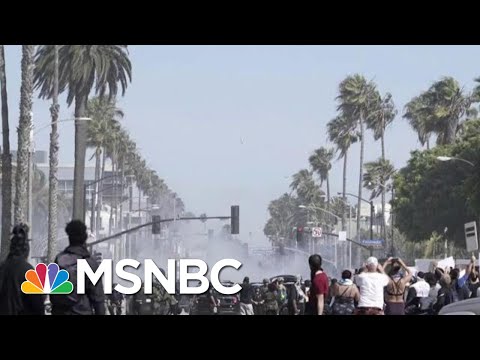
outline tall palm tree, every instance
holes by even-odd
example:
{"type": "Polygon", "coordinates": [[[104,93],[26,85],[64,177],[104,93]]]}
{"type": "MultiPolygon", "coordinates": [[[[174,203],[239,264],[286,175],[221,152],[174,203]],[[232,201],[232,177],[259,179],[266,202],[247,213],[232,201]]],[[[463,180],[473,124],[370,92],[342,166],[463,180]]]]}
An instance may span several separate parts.
{"type": "Polygon", "coordinates": [[[54,261],[54,257],[56,252],[57,228],[57,218],[58,214],[57,203],[58,196],[57,192],[58,186],[57,172],[58,164],[59,138],[57,128],[60,108],[58,103],[59,83],[59,66],[58,45],[54,45],[54,68],[53,83],[52,104],[50,108],[51,118],[50,150],[49,153],[49,180],[48,213],[48,229],[47,252],[47,259],[49,263],[54,261]]]}
{"type": "Polygon", "coordinates": [[[312,168],[312,170],[318,174],[320,179],[320,188],[325,180],[326,181],[327,191],[327,209],[329,209],[330,201],[330,192],[329,173],[332,167],[331,162],[333,158],[334,154],[334,148],[329,148],[321,147],[315,151],[309,158],[309,162],[312,168]]]}
{"type": "Polygon", "coordinates": [[[418,96],[413,98],[405,107],[405,112],[403,117],[407,119],[413,128],[419,135],[419,139],[423,144],[432,132],[437,135],[437,144],[441,145],[450,144],[454,142],[461,120],[467,113],[472,103],[478,102],[479,98],[475,89],[473,93],[466,93],[455,79],[451,77],[445,77],[431,85],[429,89],[418,96]]]}
{"type": "MultiPolygon", "coordinates": [[[[127,45],[62,45],[59,49],[59,88],[61,92],[68,89],[67,102],[69,106],[75,101],[75,155],[74,178],[73,219],[83,219],[84,211],[84,175],[87,135],[86,123],[80,120],[85,116],[88,96],[95,86],[95,93],[102,97],[108,94],[110,99],[116,97],[120,87],[123,96],[131,78],[131,63],[128,57],[127,45]]],[[[39,47],[35,59],[36,63],[35,84],[40,90],[40,97],[49,99],[52,95],[52,79],[54,71],[53,66],[54,49],[52,45],[43,45],[39,47]]]]}
{"type": "MultiPolygon", "coordinates": [[[[369,115],[367,119],[367,127],[374,132],[374,141],[381,140],[381,159],[384,163],[386,161],[385,152],[385,142],[384,140],[386,127],[392,123],[397,113],[390,93],[386,93],[386,95],[382,98],[379,93],[373,105],[374,109],[369,115]]],[[[385,198],[386,189],[385,187],[386,183],[380,183],[382,208],[382,233],[386,242],[387,231],[386,233],[385,211],[386,197],[385,198]]],[[[383,181],[383,177],[379,180],[383,181]]]]}
{"type": "Polygon", "coordinates": [[[99,203],[100,196],[99,192],[101,188],[101,181],[99,181],[104,174],[100,175],[101,169],[102,153],[107,145],[109,136],[114,129],[119,126],[119,122],[124,116],[123,111],[116,107],[115,99],[110,99],[95,97],[87,102],[86,116],[92,119],[87,125],[87,147],[91,147],[95,148],[95,185],[93,190],[94,194],[93,201],[91,201],[91,210],[90,227],[93,232],[96,228],[95,223],[99,221],[101,203],[99,203]],[[98,211],[96,220],[95,218],[95,207],[98,211]]]}
{"type": "Polygon", "coordinates": [[[437,144],[450,144],[454,142],[460,120],[465,114],[470,107],[473,101],[473,94],[466,94],[455,79],[451,77],[445,77],[434,83],[427,92],[431,99],[430,103],[432,108],[433,115],[436,123],[436,130],[439,135],[437,139],[437,144]]]}
{"type": "Polygon", "coordinates": [[[344,204],[342,214],[342,230],[346,231],[346,223],[345,219],[346,215],[346,202],[347,204],[346,195],[347,173],[347,165],[348,151],[351,145],[359,139],[355,127],[355,122],[343,115],[336,117],[327,124],[328,139],[336,145],[336,149],[339,154],[339,159],[343,158],[343,179],[342,196],[344,204]]]}
{"type": "Polygon", "coordinates": [[[111,128],[108,137],[106,149],[106,153],[109,159],[111,164],[112,182],[112,194],[110,204],[109,234],[110,236],[114,228],[114,209],[117,210],[117,185],[118,165],[118,153],[119,145],[121,141],[121,128],[119,124],[114,124],[111,128]]]}
{"type": "Polygon", "coordinates": [[[337,99],[339,101],[338,110],[349,119],[353,120],[358,126],[361,144],[360,151],[360,168],[358,192],[357,217],[357,237],[360,233],[360,222],[361,202],[363,182],[363,168],[364,146],[364,128],[366,120],[373,109],[374,100],[378,97],[375,84],[368,82],[362,75],[357,74],[349,76],[340,83],[337,99]]]}
{"type": "Polygon", "coordinates": [[[384,160],[380,158],[375,161],[365,163],[364,166],[365,171],[364,178],[364,187],[370,190],[371,194],[370,199],[374,199],[381,195],[384,188],[388,191],[390,189],[389,185],[383,186],[385,184],[390,180],[395,172],[395,169],[392,163],[388,160],[384,160]]]}
{"type": "Polygon", "coordinates": [[[0,78],[1,100],[2,130],[3,143],[2,156],[2,229],[0,249],[0,260],[1,262],[8,253],[9,239],[12,216],[12,161],[10,149],[9,134],[8,103],[7,88],[5,64],[5,58],[4,45],[0,45],[0,78]]]}
{"type": "Polygon", "coordinates": [[[381,158],[372,162],[367,162],[364,166],[365,171],[364,178],[364,187],[371,191],[370,201],[382,194],[382,234],[386,242],[387,238],[385,220],[385,192],[391,189],[387,184],[395,172],[394,166],[386,159],[381,158]]]}
{"type": "MultiPolygon", "coordinates": [[[[290,185],[291,190],[296,192],[298,199],[299,203],[297,204],[307,206],[312,204],[322,209],[325,195],[319,186],[315,183],[312,172],[306,169],[303,169],[298,172],[292,176],[292,182],[290,185]]],[[[307,214],[314,213],[316,219],[322,219],[325,217],[325,213],[319,210],[308,209],[307,214]]]]}
{"type": "Polygon", "coordinates": [[[22,53],[21,70],[22,76],[20,100],[20,116],[18,130],[18,140],[17,163],[14,219],[15,223],[26,222],[28,216],[27,211],[28,177],[29,159],[31,147],[32,113],[33,85],[34,57],[35,45],[22,45],[22,53]]]}
{"type": "Polygon", "coordinates": [[[419,142],[422,146],[426,145],[427,151],[430,147],[430,143],[429,140],[433,131],[432,121],[430,121],[431,114],[430,111],[427,96],[423,95],[415,97],[409,102],[405,105],[405,111],[403,117],[408,120],[410,125],[417,134],[419,142]]]}

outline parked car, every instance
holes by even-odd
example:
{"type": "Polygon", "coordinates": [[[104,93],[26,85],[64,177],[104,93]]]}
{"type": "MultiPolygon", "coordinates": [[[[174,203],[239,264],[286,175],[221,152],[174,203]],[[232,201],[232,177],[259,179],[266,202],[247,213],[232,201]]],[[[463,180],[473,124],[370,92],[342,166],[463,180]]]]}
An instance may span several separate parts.
{"type": "Polygon", "coordinates": [[[474,299],[469,299],[461,301],[456,302],[445,306],[440,310],[439,315],[480,315],[480,298],[472,298],[474,299]]]}

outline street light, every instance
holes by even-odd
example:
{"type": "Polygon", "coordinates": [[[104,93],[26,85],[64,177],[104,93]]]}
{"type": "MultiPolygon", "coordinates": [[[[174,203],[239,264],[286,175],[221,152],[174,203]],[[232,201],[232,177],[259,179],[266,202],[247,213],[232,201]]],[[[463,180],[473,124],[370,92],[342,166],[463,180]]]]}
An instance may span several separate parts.
{"type": "Polygon", "coordinates": [[[468,164],[473,167],[475,167],[475,164],[467,160],[460,158],[444,156],[437,156],[436,159],[443,162],[450,161],[454,160],[452,161],[458,160],[456,161],[461,161],[468,164]]]}
{"type": "MultiPolygon", "coordinates": [[[[345,195],[353,196],[354,197],[369,204],[370,206],[371,211],[370,222],[370,237],[372,241],[373,239],[373,219],[375,212],[373,201],[369,201],[354,194],[350,193],[345,193],[345,195]]],[[[343,194],[339,192],[336,194],[341,195],[343,194]]],[[[360,213],[360,209],[359,208],[358,213],[360,213]]],[[[359,234],[356,235],[359,236],[359,234]]]]}

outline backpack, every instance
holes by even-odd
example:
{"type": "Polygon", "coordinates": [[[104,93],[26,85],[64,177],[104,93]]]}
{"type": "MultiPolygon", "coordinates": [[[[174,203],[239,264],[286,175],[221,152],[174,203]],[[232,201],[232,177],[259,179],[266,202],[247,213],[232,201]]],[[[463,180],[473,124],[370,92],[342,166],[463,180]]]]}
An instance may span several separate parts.
{"type": "Polygon", "coordinates": [[[74,288],[73,293],[66,295],[50,295],[50,300],[53,306],[63,309],[71,309],[80,302],[82,295],[78,295],[76,290],[77,282],[77,260],[82,258],[81,256],[71,253],[63,252],[57,256],[56,261],[60,269],[66,270],[69,275],[69,281],[73,284],[74,288]]]}

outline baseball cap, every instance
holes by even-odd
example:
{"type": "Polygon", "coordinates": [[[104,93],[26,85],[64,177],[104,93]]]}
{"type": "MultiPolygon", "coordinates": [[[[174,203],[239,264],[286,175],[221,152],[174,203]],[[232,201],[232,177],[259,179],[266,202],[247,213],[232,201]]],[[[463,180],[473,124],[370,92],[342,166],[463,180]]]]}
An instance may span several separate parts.
{"type": "Polygon", "coordinates": [[[378,260],[377,258],[372,256],[373,257],[369,257],[366,262],[367,265],[376,265],[374,266],[378,265],[378,260]]]}

